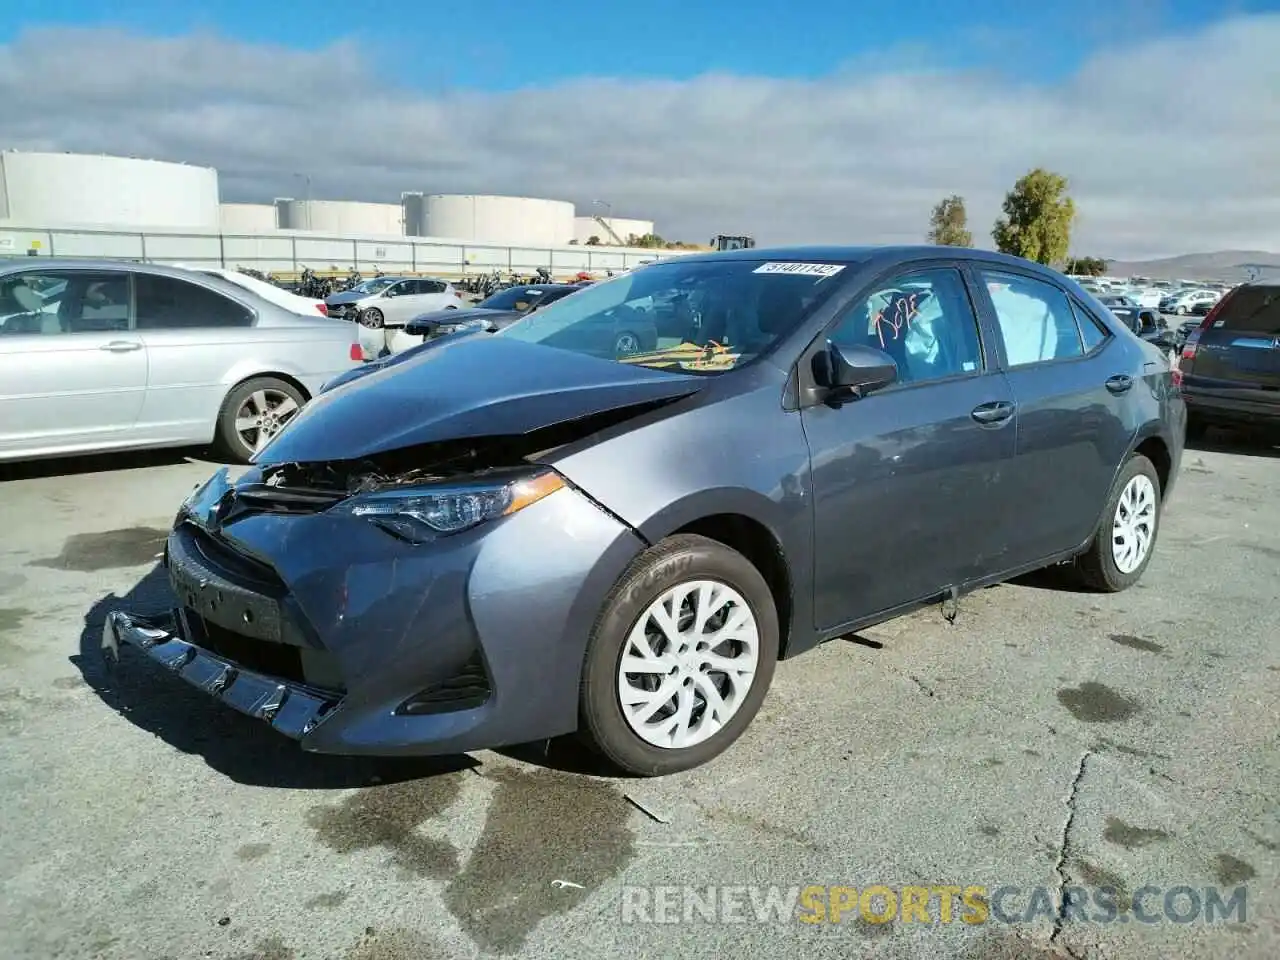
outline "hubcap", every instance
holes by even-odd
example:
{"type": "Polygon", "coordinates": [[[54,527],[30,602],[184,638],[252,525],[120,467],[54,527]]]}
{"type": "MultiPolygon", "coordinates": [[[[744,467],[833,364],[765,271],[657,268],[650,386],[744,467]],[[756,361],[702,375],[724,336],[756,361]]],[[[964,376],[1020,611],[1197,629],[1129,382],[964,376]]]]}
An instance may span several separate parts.
{"type": "Polygon", "coordinates": [[[1139,567],[1148,555],[1155,534],[1157,499],[1155,487],[1147,476],[1139,475],[1132,478],[1121,493],[1113,521],[1113,559],[1120,573],[1130,574],[1139,567]]]}
{"type": "Polygon", "coordinates": [[[380,310],[371,307],[360,316],[360,322],[367,327],[375,329],[380,328],[383,324],[383,316],[380,310]]]}
{"type": "Polygon", "coordinates": [[[618,667],[618,692],[623,714],[630,728],[645,741],[661,748],[682,749],[702,743],[723,728],[740,708],[752,686],[758,666],[759,640],[756,617],[742,596],[726,584],[709,580],[685,582],[667,590],[640,615],[628,635],[618,667]]]}
{"type": "Polygon", "coordinates": [[[628,333],[624,333],[618,336],[615,347],[617,354],[625,356],[639,352],[640,349],[638,340],[634,334],[628,333]]]}
{"type": "Polygon", "coordinates": [[[237,413],[235,424],[236,431],[246,450],[256,453],[265,447],[270,440],[296,415],[300,408],[299,404],[290,396],[278,390],[266,389],[256,391],[248,396],[237,413]]]}

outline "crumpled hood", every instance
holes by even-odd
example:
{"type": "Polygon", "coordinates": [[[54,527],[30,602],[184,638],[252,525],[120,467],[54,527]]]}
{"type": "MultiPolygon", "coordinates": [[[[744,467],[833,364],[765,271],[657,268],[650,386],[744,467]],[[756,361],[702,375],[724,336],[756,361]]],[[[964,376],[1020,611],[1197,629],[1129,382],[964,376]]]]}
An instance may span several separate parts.
{"type": "Polygon", "coordinates": [[[326,305],[332,306],[356,303],[375,295],[369,293],[350,290],[329,295],[325,300],[326,305]]]}
{"type": "Polygon", "coordinates": [[[259,465],[356,459],[422,444],[473,437],[518,435],[578,418],[636,404],[683,397],[704,388],[706,379],[605,360],[496,335],[447,337],[424,349],[410,351],[380,370],[312,399],[289,425],[253,462],[259,465]]]}

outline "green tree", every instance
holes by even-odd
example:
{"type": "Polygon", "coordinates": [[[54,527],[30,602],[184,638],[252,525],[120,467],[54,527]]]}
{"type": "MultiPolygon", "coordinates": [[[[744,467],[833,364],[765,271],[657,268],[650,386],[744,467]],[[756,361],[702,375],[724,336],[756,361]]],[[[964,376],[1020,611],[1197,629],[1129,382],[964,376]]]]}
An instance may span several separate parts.
{"type": "Polygon", "coordinates": [[[1047,265],[1065,261],[1069,247],[1071,230],[1076,214],[1073,200],[1066,194],[1068,183],[1067,178],[1042,168],[1036,168],[1021,177],[1006,196],[1003,205],[1004,216],[997,219],[991,235],[999,251],[1047,265]]]}
{"type": "Polygon", "coordinates": [[[952,195],[940,201],[933,209],[927,239],[929,243],[948,246],[971,247],[973,243],[973,235],[967,228],[967,214],[964,198],[958,195],[952,195]]]}
{"type": "Polygon", "coordinates": [[[1084,257],[1069,259],[1066,264],[1065,272],[1076,275],[1101,276],[1106,272],[1107,267],[1105,259],[1093,257],[1084,257]]]}

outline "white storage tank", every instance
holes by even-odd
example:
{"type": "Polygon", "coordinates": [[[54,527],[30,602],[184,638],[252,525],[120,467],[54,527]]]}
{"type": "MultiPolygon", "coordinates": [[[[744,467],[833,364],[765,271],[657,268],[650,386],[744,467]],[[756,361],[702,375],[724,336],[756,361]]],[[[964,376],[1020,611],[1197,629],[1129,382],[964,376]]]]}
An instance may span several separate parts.
{"type": "Polygon", "coordinates": [[[272,204],[232,203],[222,203],[220,209],[220,217],[221,227],[224,232],[266,232],[277,229],[277,210],[272,204]]]}
{"type": "Polygon", "coordinates": [[[218,229],[220,221],[218,175],[213,168],[161,161],[97,155],[0,151],[0,219],[8,219],[27,225],[123,225],[138,227],[218,229]]]}
{"type": "Polygon", "coordinates": [[[518,197],[456,195],[431,195],[426,198],[426,226],[431,237],[477,241],[512,246],[537,247],[564,246],[574,237],[574,206],[571,202],[518,197]]]}
{"type": "Polygon", "coordinates": [[[580,216],[575,218],[575,239],[580,244],[585,244],[592,236],[596,236],[602,244],[608,245],[616,243],[609,230],[625,245],[633,235],[638,238],[655,232],[653,221],[602,215],[600,216],[580,216]]]}
{"type": "Polygon", "coordinates": [[[402,235],[402,208],[400,204],[392,204],[323,200],[301,200],[282,198],[275,201],[278,228],[282,229],[311,231],[345,235],[402,235]]]}

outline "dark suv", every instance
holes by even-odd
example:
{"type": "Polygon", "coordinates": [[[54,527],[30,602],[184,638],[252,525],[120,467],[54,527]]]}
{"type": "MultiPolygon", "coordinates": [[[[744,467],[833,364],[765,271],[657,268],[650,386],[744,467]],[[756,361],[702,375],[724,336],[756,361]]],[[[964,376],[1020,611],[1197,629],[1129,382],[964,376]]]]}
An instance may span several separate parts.
{"type": "Polygon", "coordinates": [[[1209,424],[1280,427],[1280,281],[1244,284],[1225,295],[1187,339],[1178,358],[1178,368],[1188,413],[1187,436],[1201,435],[1209,424]]]}

